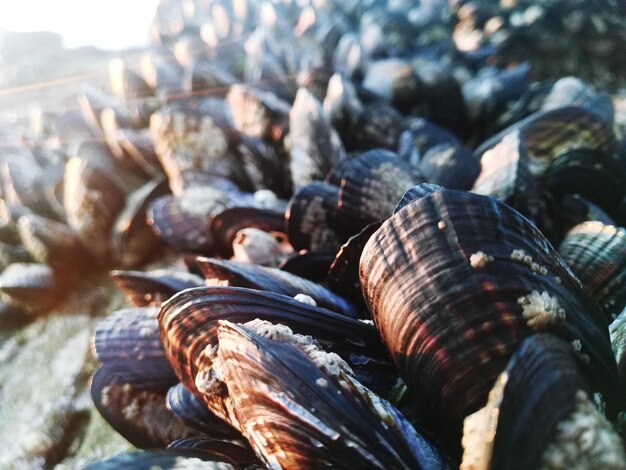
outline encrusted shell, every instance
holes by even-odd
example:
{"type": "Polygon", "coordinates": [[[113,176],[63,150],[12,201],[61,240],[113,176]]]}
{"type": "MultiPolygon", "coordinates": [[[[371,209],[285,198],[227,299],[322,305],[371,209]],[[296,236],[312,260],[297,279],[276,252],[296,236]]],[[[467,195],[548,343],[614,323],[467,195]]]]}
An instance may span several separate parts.
{"type": "Polygon", "coordinates": [[[342,361],[311,345],[306,345],[283,330],[275,336],[271,331],[271,323],[263,336],[257,333],[266,325],[238,325],[223,321],[218,328],[219,344],[217,369],[226,382],[245,435],[266,464],[276,468],[314,468],[326,466],[341,468],[367,467],[384,469],[395,468],[445,468],[445,463],[436,449],[413,429],[397,410],[364,387],[353,378],[342,361]]]}
{"type": "Polygon", "coordinates": [[[462,418],[484,404],[489,389],[523,339],[535,331],[550,331],[568,341],[580,340],[582,351],[595,366],[593,387],[606,395],[609,410],[615,411],[617,396],[615,363],[610,350],[605,321],[598,306],[572,275],[539,231],[516,211],[492,198],[457,191],[442,190],[432,192],[410,202],[384,223],[366,244],[360,263],[360,276],[366,302],[403,379],[421,405],[424,421],[453,447],[458,441],[462,418]]]}

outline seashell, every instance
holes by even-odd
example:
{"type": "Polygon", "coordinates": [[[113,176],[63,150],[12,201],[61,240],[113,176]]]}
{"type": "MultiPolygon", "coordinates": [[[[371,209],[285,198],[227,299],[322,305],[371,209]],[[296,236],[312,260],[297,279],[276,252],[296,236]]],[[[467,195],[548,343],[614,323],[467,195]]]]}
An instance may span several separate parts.
{"type": "Polygon", "coordinates": [[[358,313],[350,303],[321,285],[280,270],[275,268],[265,267],[231,261],[208,258],[197,256],[193,262],[203,273],[206,280],[207,285],[229,285],[249,288],[278,293],[292,297],[298,294],[304,294],[313,298],[318,305],[354,318],[358,317],[358,313]]]}
{"type": "Polygon", "coordinates": [[[469,122],[467,109],[461,86],[454,68],[444,62],[434,59],[430,54],[426,53],[412,59],[411,64],[421,84],[419,100],[413,102],[411,107],[404,105],[399,108],[405,112],[426,117],[434,123],[447,129],[465,141],[471,137],[472,127],[469,122]]]}
{"type": "Polygon", "coordinates": [[[187,107],[174,107],[170,106],[162,109],[152,115],[150,122],[150,128],[154,143],[156,153],[167,176],[174,195],[180,194],[183,188],[182,173],[190,170],[209,174],[220,177],[228,178],[236,171],[233,167],[234,163],[230,159],[231,134],[229,130],[231,123],[223,121],[224,117],[218,113],[209,113],[207,109],[201,111],[187,107]]]}
{"type": "Polygon", "coordinates": [[[373,58],[378,58],[402,56],[409,56],[414,46],[414,41],[418,34],[415,27],[409,20],[405,12],[396,11],[392,11],[374,6],[367,9],[360,17],[360,22],[359,29],[361,46],[367,55],[373,58]]]}
{"type": "Polygon", "coordinates": [[[194,61],[186,71],[183,81],[185,90],[189,92],[197,92],[211,96],[226,97],[230,87],[238,81],[236,77],[213,61],[204,59],[200,59],[194,61]]]}
{"type": "Polygon", "coordinates": [[[296,78],[296,84],[298,87],[306,89],[314,98],[320,102],[324,100],[330,79],[333,74],[333,71],[327,67],[321,66],[322,67],[309,68],[299,73],[296,78]]]}
{"type": "Polygon", "coordinates": [[[112,109],[108,108],[101,112],[101,124],[103,135],[111,157],[115,160],[114,165],[123,169],[127,172],[126,177],[132,175],[141,180],[153,176],[160,176],[163,171],[155,153],[151,134],[149,130],[144,128],[140,130],[120,127],[117,117],[112,109]]]}
{"type": "Polygon", "coordinates": [[[144,451],[135,451],[113,456],[99,462],[88,464],[83,470],[115,470],[121,468],[132,468],[138,470],[151,470],[155,468],[160,468],[164,470],[172,470],[179,469],[184,466],[198,470],[214,470],[218,468],[221,470],[236,470],[240,467],[230,459],[219,453],[217,455],[203,450],[195,449],[164,449],[144,451]]]}
{"type": "Polygon", "coordinates": [[[204,436],[202,433],[187,426],[165,406],[165,398],[163,393],[144,388],[139,383],[125,383],[115,372],[116,365],[103,365],[95,372],[91,380],[91,395],[96,408],[109,424],[119,433],[136,447],[145,448],[165,447],[172,441],[182,438],[204,436]]]}
{"type": "Polygon", "coordinates": [[[417,167],[427,151],[436,146],[441,145],[446,145],[455,147],[462,145],[454,134],[424,118],[414,117],[407,121],[408,128],[401,134],[397,151],[399,157],[413,166],[417,167]]]}
{"type": "Polygon", "coordinates": [[[9,204],[4,200],[0,198],[0,241],[4,244],[15,245],[21,242],[17,227],[17,220],[23,215],[30,213],[30,210],[20,205],[9,204]]]}
{"type": "Polygon", "coordinates": [[[331,169],[343,156],[343,150],[338,136],[333,134],[332,128],[324,115],[321,103],[306,88],[299,88],[297,95],[289,115],[289,135],[290,167],[295,191],[316,180],[324,179],[326,175],[331,169]]]}
{"type": "Polygon", "coordinates": [[[238,231],[233,241],[233,256],[232,260],[235,261],[263,266],[276,267],[288,254],[293,252],[293,249],[284,239],[281,241],[279,236],[254,228],[245,228],[238,231]]]}
{"type": "Polygon", "coordinates": [[[269,189],[279,196],[288,198],[292,192],[292,188],[291,175],[283,157],[278,154],[274,149],[259,139],[242,134],[239,137],[236,147],[236,151],[252,188],[259,190],[269,189]]]}
{"type": "MultiPolygon", "coordinates": [[[[186,424],[187,426],[200,431],[212,439],[219,438],[229,438],[233,439],[241,436],[237,430],[229,425],[210,411],[202,400],[197,397],[180,383],[169,389],[166,396],[167,408],[186,424]]],[[[176,446],[170,445],[170,447],[190,447],[197,448],[197,445],[183,445],[179,442],[176,446]]],[[[244,454],[250,450],[244,447],[238,446],[239,453],[244,454]]],[[[236,444],[229,443],[232,447],[236,444]]]]}
{"type": "Polygon", "coordinates": [[[67,280],[74,278],[75,274],[83,269],[88,261],[86,252],[74,233],[66,224],[42,217],[32,213],[20,216],[17,222],[17,227],[23,246],[35,262],[45,264],[54,269],[55,273],[67,280]],[[67,263],[67,259],[72,259],[73,263],[67,263]]]}
{"type": "Polygon", "coordinates": [[[372,468],[445,468],[445,464],[437,450],[411,427],[391,405],[371,392],[354,379],[346,363],[313,345],[310,338],[293,335],[289,329],[261,322],[238,325],[222,320],[218,329],[219,343],[217,368],[228,384],[229,391],[246,436],[257,453],[267,465],[279,468],[312,468],[324,466],[352,469],[354,465],[372,468]]]}
{"type": "Polygon", "coordinates": [[[624,283],[626,276],[626,230],[597,221],[587,221],[573,227],[565,236],[558,249],[559,254],[582,283],[599,303],[609,323],[626,307],[626,290],[624,283]]]}
{"type": "Polygon", "coordinates": [[[383,222],[377,221],[368,225],[359,233],[349,238],[347,242],[342,245],[333,260],[327,272],[327,278],[328,286],[335,292],[352,302],[360,311],[367,312],[367,307],[364,302],[359,275],[359,263],[362,252],[365,245],[373,233],[377,231],[383,222]]]}
{"type": "Polygon", "coordinates": [[[265,138],[274,141],[279,140],[285,133],[289,118],[290,108],[289,104],[270,91],[260,89],[249,85],[236,84],[230,87],[226,100],[231,110],[235,129],[244,134],[261,139],[265,138]]]}
{"type": "Polygon", "coordinates": [[[507,368],[497,379],[485,407],[465,420],[464,444],[466,448],[461,468],[548,468],[559,465],[572,466],[600,466],[604,468],[622,468],[626,463],[626,459],[618,435],[594,404],[590,391],[580,370],[572,346],[550,335],[540,334],[526,339],[510,360],[507,368]]]}
{"type": "Polygon", "coordinates": [[[101,115],[104,109],[111,108],[118,120],[124,126],[130,125],[130,117],[122,105],[112,96],[105,93],[96,87],[88,86],[84,86],[78,97],[79,106],[84,118],[93,129],[101,129],[101,115]]]}
{"type": "Polygon", "coordinates": [[[109,80],[113,94],[126,101],[138,98],[143,98],[151,96],[153,92],[151,88],[139,74],[129,68],[122,58],[115,58],[109,64],[109,80]]]}
{"type": "Polygon", "coordinates": [[[331,264],[335,256],[334,252],[325,252],[301,250],[286,257],[277,267],[281,270],[287,272],[314,282],[321,283],[325,282],[331,264]]]}
{"type": "Polygon", "coordinates": [[[67,223],[74,231],[84,246],[98,263],[106,263],[110,254],[110,235],[115,219],[122,209],[125,201],[125,194],[120,182],[110,173],[102,169],[90,166],[87,162],[75,156],[67,162],[65,170],[63,202],[67,215],[67,223]]]}
{"type": "Polygon", "coordinates": [[[319,307],[298,301],[283,295],[249,289],[229,287],[207,287],[188,290],[173,297],[163,305],[159,318],[163,343],[171,363],[182,382],[189,390],[201,397],[218,416],[233,422],[225,386],[219,378],[212,387],[199,390],[197,386],[200,368],[210,369],[217,342],[216,328],[218,320],[225,319],[235,322],[247,322],[256,318],[285,324],[298,333],[310,334],[349,362],[359,380],[379,393],[388,394],[397,379],[375,330],[372,326],[319,307]]]}
{"type": "Polygon", "coordinates": [[[362,84],[363,90],[379,99],[389,103],[398,109],[406,111],[415,105],[419,98],[423,88],[421,81],[411,65],[408,61],[396,57],[392,57],[372,62],[368,64],[362,84]]]}
{"type": "Polygon", "coordinates": [[[433,192],[428,191],[399,210],[368,240],[361,257],[360,277],[366,303],[403,380],[424,409],[420,409],[422,422],[444,442],[452,454],[456,453],[462,418],[482,406],[493,383],[523,339],[537,331],[548,331],[570,342],[578,341],[594,370],[592,386],[606,397],[610,415],[617,405],[615,369],[608,350],[606,323],[598,306],[571,273],[539,231],[516,211],[494,199],[460,191],[440,190],[433,192]]]}
{"type": "Polygon", "coordinates": [[[158,236],[176,251],[185,251],[206,252],[210,250],[213,244],[213,238],[211,232],[211,219],[229,207],[239,203],[244,204],[255,199],[250,195],[246,195],[237,190],[231,182],[218,178],[213,177],[202,184],[192,184],[177,197],[171,196],[163,196],[154,200],[150,205],[147,212],[147,223],[158,236]]]}
{"type": "Polygon", "coordinates": [[[164,178],[160,177],[146,183],[129,196],[125,207],[119,215],[113,228],[112,242],[115,253],[122,266],[136,266],[144,262],[161,247],[160,240],[147,223],[146,216],[147,209],[154,200],[168,193],[167,183],[164,178]]]}
{"type": "Polygon", "coordinates": [[[614,118],[613,104],[609,95],[605,93],[598,93],[588,84],[576,77],[563,77],[556,81],[551,87],[543,102],[541,109],[544,111],[570,106],[577,106],[585,108],[596,113],[608,123],[613,122],[614,118]]]}
{"type": "Polygon", "coordinates": [[[472,152],[465,147],[448,144],[439,144],[430,148],[424,155],[417,165],[417,169],[423,176],[426,181],[451,189],[468,190],[472,188],[481,171],[481,167],[480,163],[474,156],[472,152]]]}
{"type": "Polygon", "coordinates": [[[540,216],[541,200],[539,182],[533,175],[532,162],[523,149],[520,133],[516,131],[512,131],[504,136],[498,144],[482,153],[477,150],[475,155],[480,155],[481,171],[474,183],[471,191],[475,193],[493,197],[513,207],[534,222],[538,222],[540,216]]]}
{"type": "Polygon", "coordinates": [[[354,32],[349,31],[342,35],[333,54],[332,62],[334,70],[343,75],[349,79],[361,78],[365,67],[369,58],[367,54],[363,49],[360,43],[358,35],[354,32]]]}
{"type": "Polygon", "coordinates": [[[185,439],[179,439],[171,443],[167,449],[194,449],[198,450],[209,451],[217,456],[221,454],[226,456],[236,463],[241,468],[249,469],[262,468],[261,463],[255,455],[249,445],[238,442],[236,443],[227,440],[223,440],[202,438],[189,438],[185,439]]]}
{"type": "Polygon", "coordinates": [[[339,188],[330,184],[319,182],[314,182],[304,187],[293,196],[285,213],[285,226],[289,242],[296,250],[307,249],[314,251],[336,251],[343,241],[359,231],[363,224],[359,214],[352,213],[339,206],[339,188]]]}
{"type": "Polygon", "coordinates": [[[211,229],[212,237],[215,242],[215,252],[226,258],[233,256],[233,244],[239,231],[246,228],[253,228],[268,232],[279,232],[284,231],[284,211],[278,211],[272,208],[248,207],[232,207],[222,211],[214,216],[211,223],[211,229]]]}
{"type": "Polygon", "coordinates": [[[49,164],[43,167],[38,163],[32,153],[19,151],[21,153],[5,157],[0,164],[0,180],[5,199],[8,204],[26,207],[43,216],[57,220],[61,220],[63,215],[56,196],[57,186],[62,185],[63,175],[63,165],[49,164]]]}
{"type": "Polygon", "coordinates": [[[392,213],[398,202],[407,190],[423,181],[423,177],[407,163],[398,158],[395,153],[381,149],[375,149],[342,161],[336,165],[328,176],[328,181],[337,184],[340,188],[338,200],[338,206],[342,210],[354,214],[360,219],[359,230],[368,224],[389,217],[392,213]]]}
{"type": "Polygon", "coordinates": [[[98,323],[93,336],[93,349],[96,356],[103,365],[111,368],[111,373],[120,379],[121,383],[135,385],[141,389],[162,393],[164,395],[168,388],[178,381],[166,358],[159,336],[159,326],[157,321],[158,307],[136,307],[118,310],[112,313],[98,323]]]}
{"type": "Polygon", "coordinates": [[[326,116],[332,126],[336,129],[340,136],[346,136],[348,131],[355,126],[359,116],[362,112],[363,106],[358,97],[356,89],[353,83],[348,80],[341,74],[336,73],[329,79],[325,97],[323,101],[323,109],[326,116]]]}
{"type": "Polygon", "coordinates": [[[182,84],[183,70],[173,61],[166,57],[161,56],[154,53],[143,53],[139,59],[140,71],[141,77],[152,90],[154,95],[168,97],[168,95],[178,93],[182,91],[182,84]]]}
{"type": "Polygon", "coordinates": [[[578,151],[582,149],[598,152],[610,160],[614,159],[616,144],[615,137],[609,125],[594,113],[579,107],[565,107],[548,111],[536,113],[502,131],[482,144],[476,151],[476,155],[482,155],[488,150],[493,148],[509,135],[514,134],[530,160],[530,168],[533,175],[544,176],[555,162],[566,157],[571,150],[578,151]]]}
{"type": "Polygon", "coordinates": [[[188,288],[202,286],[204,285],[204,280],[200,277],[193,274],[182,271],[163,269],[148,271],[139,271],[117,270],[111,271],[109,274],[118,288],[122,290],[129,301],[137,307],[160,306],[162,302],[168,299],[178,292],[188,288]]]}
{"type": "Polygon", "coordinates": [[[46,312],[62,301],[68,292],[60,286],[52,269],[48,265],[33,263],[12,263],[0,275],[0,291],[9,303],[24,308],[26,312],[35,313],[46,312]]]}
{"type": "Polygon", "coordinates": [[[530,64],[525,62],[509,68],[502,69],[492,66],[483,67],[475,76],[463,85],[462,89],[470,120],[479,128],[483,128],[482,134],[489,135],[491,130],[489,124],[511,104],[520,98],[529,89],[528,75],[530,71],[530,64]]]}
{"type": "Polygon", "coordinates": [[[396,150],[399,144],[401,135],[407,128],[404,118],[392,106],[382,103],[374,103],[365,106],[355,125],[344,137],[344,144],[347,151],[363,151],[375,148],[383,148],[391,150],[396,150]]]}
{"type": "Polygon", "coordinates": [[[564,234],[577,225],[584,222],[596,220],[606,225],[616,225],[612,218],[596,205],[578,194],[567,194],[561,200],[558,209],[560,228],[562,233],[564,234]]]}
{"type": "Polygon", "coordinates": [[[16,263],[31,263],[33,260],[31,256],[21,244],[16,244],[16,245],[0,242],[0,270],[3,270],[11,264],[16,263]]]}

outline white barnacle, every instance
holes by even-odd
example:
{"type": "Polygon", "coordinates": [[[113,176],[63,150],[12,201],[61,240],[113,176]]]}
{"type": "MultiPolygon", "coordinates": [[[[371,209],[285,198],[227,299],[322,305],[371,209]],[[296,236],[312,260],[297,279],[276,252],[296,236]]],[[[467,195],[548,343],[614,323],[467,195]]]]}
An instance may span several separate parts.
{"type": "Polygon", "coordinates": [[[488,262],[492,262],[494,260],[493,256],[490,256],[481,251],[477,251],[479,252],[473,253],[470,257],[470,265],[475,269],[483,268],[488,262]]]}
{"type": "Polygon", "coordinates": [[[522,306],[522,314],[528,325],[535,330],[543,330],[554,324],[564,321],[566,317],[565,311],[560,306],[556,297],[550,295],[546,290],[540,294],[537,290],[530,293],[517,299],[518,304],[522,306]]]}
{"type": "Polygon", "coordinates": [[[316,385],[317,385],[322,388],[327,388],[328,386],[328,382],[326,379],[322,378],[318,378],[317,380],[316,378],[316,385]]]}
{"type": "Polygon", "coordinates": [[[437,226],[440,231],[444,231],[446,229],[446,225],[445,221],[441,220],[440,220],[437,225],[437,226]]]}
{"type": "Polygon", "coordinates": [[[518,249],[513,249],[510,256],[513,260],[519,261],[523,260],[526,254],[525,254],[524,250],[518,249]]]}
{"type": "Polygon", "coordinates": [[[585,392],[580,390],[576,393],[576,404],[573,412],[557,425],[555,435],[551,442],[546,446],[541,459],[541,469],[577,469],[598,468],[615,470],[626,468],[626,459],[619,435],[615,431],[607,420],[593,404],[585,392]]]}
{"type": "Polygon", "coordinates": [[[299,293],[294,298],[294,300],[298,301],[305,304],[313,306],[317,306],[317,304],[315,300],[310,296],[305,294],[299,293]]]}

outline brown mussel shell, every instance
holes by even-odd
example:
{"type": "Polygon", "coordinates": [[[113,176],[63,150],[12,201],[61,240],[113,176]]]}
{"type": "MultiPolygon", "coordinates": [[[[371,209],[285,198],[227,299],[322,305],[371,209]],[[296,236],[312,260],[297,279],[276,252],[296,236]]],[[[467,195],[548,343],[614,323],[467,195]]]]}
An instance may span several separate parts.
{"type": "Polygon", "coordinates": [[[251,327],[222,321],[218,329],[219,343],[219,370],[228,384],[230,394],[247,438],[266,464],[278,468],[316,468],[326,466],[337,468],[353,468],[359,466],[384,469],[401,468],[445,468],[445,463],[436,449],[413,429],[390,404],[379,398],[350,377],[337,363],[328,364],[327,370],[323,362],[315,362],[299,347],[284,340],[278,341],[261,336],[251,327]]]}
{"type": "Polygon", "coordinates": [[[574,273],[591,293],[601,306],[609,323],[626,307],[626,230],[597,221],[588,221],[573,227],[565,236],[558,249],[560,255],[574,273]]]}
{"type": "Polygon", "coordinates": [[[329,309],[353,318],[358,318],[358,312],[348,301],[321,285],[275,268],[267,267],[232,261],[201,257],[196,257],[193,263],[203,272],[207,285],[229,285],[256,289],[285,295],[293,297],[299,294],[309,295],[320,307],[329,309]]]}
{"type": "Polygon", "coordinates": [[[597,304],[574,277],[539,231],[516,211],[492,198],[458,191],[441,190],[428,192],[398,210],[368,241],[361,256],[360,275],[365,299],[376,324],[401,376],[420,404],[424,421],[452,450],[458,445],[461,420],[468,414],[482,406],[493,383],[523,339],[537,331],[549,331],[568,341],[579,340],[583,352],[594,366],[593,387],[606,396],[608,413],[615,413],[619,399],[615,365],[608,340],[607,325],[597,304]],[[538,321],[537,313],[546,321],[538,321]]]}

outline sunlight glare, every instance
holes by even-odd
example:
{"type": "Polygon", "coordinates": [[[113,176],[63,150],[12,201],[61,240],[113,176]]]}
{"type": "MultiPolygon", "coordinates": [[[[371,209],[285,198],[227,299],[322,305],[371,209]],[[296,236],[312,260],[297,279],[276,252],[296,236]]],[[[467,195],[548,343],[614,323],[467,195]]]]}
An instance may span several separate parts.
{"type": "Polygon", "coordinates": [[[102,0],[98,1],[88,0],[19,0],[21,1],[0,0],[0,29],[12,31],[52,31],[62,34],[65,46],[69,48],[90,45],[106,49],[118,49],[127,47],[147,45],[149,25],[159,0],[102,0]]]}

